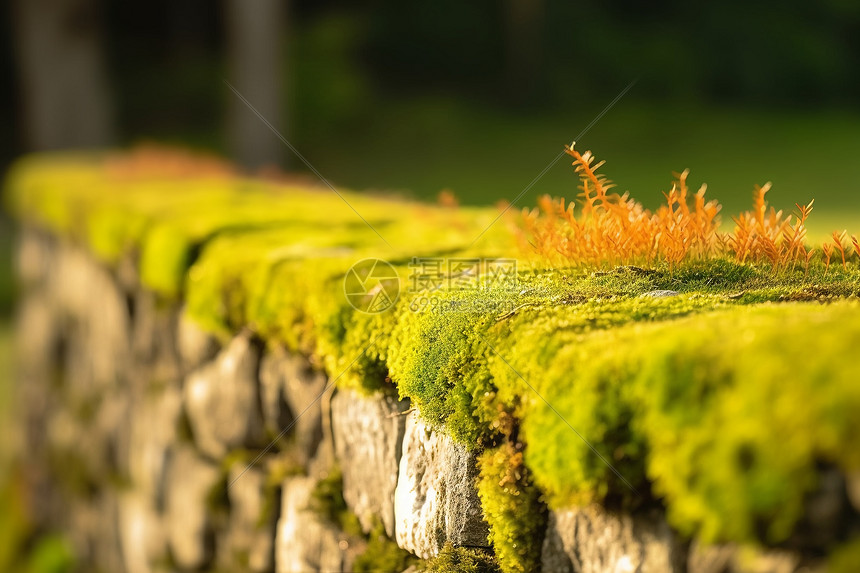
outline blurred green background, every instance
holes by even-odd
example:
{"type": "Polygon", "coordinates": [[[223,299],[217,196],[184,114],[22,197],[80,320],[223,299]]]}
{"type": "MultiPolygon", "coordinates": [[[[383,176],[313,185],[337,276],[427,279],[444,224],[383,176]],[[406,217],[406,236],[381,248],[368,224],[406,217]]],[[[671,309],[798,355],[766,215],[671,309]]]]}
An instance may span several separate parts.
{"type": "MultiPolygon", "coordinates": [[[[860,230],[860,5],[852,0],[762,2],[731,0],[717,3],[554,0],[438,0],[434,2],[302,0],[153,0],[146,2],[83,0],[14,0],[0,14],[0,73],[0,171],[22,154],[39,149],[122,146],[150,140],[191,146],[231,156],[251,170],[273,164],[287,170],[308,171],[226,86],[224,78],[236,86],[318,170],[337,186],[390,191],[432,200],[443,189],[452,191],[462,203],[485,204],[514,199],[631,81],[637,83],[577,144],[607,161],[603,172],[644,204],[655,207],[670,184],[672,171],[691,168],[691,183],[709,182],[709,195],[723,202],[726,215],[747,207],[754,183],[774,182],[770,200],[781,209],[816,198],[811,225],[818,237],[834,229],[860,230]]],[[[9,259],[14,223],[0,211],[0,434],[7,434],[12,411],[9,322],[15,297],[9,259]]],[[[63,570],[63,542],[49,539],[47,550],[36,547],[12,509],[0,518],[0,567],[21,567],[30,558],[37,570],[63,570]]],[[[567,160],[558,161],[516,205],[531,206],[539,194],[575,196],[577,181],[567,160]]],[[[16,473],[0,473],[0,506],[14,508],[16,473]]],[[[12,439],[3,441],[0,464],[14,458],[12,439]]]]}

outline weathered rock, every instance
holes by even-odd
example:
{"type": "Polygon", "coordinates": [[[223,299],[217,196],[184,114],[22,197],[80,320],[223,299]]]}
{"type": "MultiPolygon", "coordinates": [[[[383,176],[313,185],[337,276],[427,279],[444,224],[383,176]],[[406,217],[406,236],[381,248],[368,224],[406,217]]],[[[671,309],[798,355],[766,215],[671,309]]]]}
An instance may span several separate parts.
{"type": "Polygon", "coordinates": [[[659,573],[685,570],[686,549],[660,515],[624,515],[610,512],[595,504],[587,507],[551,511],[542,554],[542,567],[544,571],[582,573],[659,573]]]}
{"type": "Polygon", "coordinates": [[[203,330],[183,309],[178,315],[177,324],[177,347],[182,371],[187,373],[200,367],[216,357],[220,348],[217,337],[203,330]]]}
{"type": "Polygon", "coordinates": [[[316,483],[316,479],[309,477],[297,477],[288,479],[283,483],[281,513],[277,528],[275,559],[277,573],[292,573],[298,571],[352,571],[355,558],[363,549],[363,543],[339,531],[309,508],[312,492],[316,483]]]}
{"type": "Polygon", "coordinates": [[[703,545],[693,541],[690,551],[687,572],[692,573],[806,573],[824,572],[824,568],[805,564],[801,565],[801,560],[798,555],[786,550],[760,550],[749,547],[741,547],[733,544],[711,545],[703,545]]]}
{"type": "Polygon", "coordinates": [[[678,292],[671,290],[653,290],[644,293],[640,295],[640,297],[647,298],[664,298],[678,296],[679,294],[678,292]]]}
{"type": "Polygon", "coordinates": [[[855,511],[860,512],[860,472],[856,471],[849,473],[846,477],[846,488],[848,497],[855,511]]]}
{"type": "Polygon", "coordinates": [[[324,374],[312,368],[306,358],[292,354],[281,348],[277,348],[265,355],[262,360],[260,372],[261,397],[265,422],[269,433],[277,435],[294,423],[290,431],[300,457],[304,462],[313,456],[323,438],[323,394],[326,390],[327,380],[324,374]]]}
{"type": "Polygon", "coordinates": [[[96,563],[103,571],[121,571],[124,566],[118,529],[118,504],[113,492],[103,490],[88,498],[72,498],[64,509],[66,514],[65,518],[67,523],[65,533],[73,548],[75,557],[83,563],[96,563]]]}
{"type": "Polygon", "coordinates": [[[802,550],[808,553],[823,553],[838,540],[841,532],[846,530],[850,521],[851,503],[848,497],[846,480],[841,471],[833,467],[823,467],[819,469],[817,488],[805,496],[803,518],[795,527],[795,531],[788,543],[791,549],[802,550]]]}
{"type": "Polygon", "coordinates": [[[474,455],[442,433],[431,429],[420,420],[415,411],[407,415],[397,486],[395,494],[395,537],[399,546],[423,558],[436,556],[446,541],[458,546],[486,547],[488,531],[475,487],[475,482],[478,472],[474,455]]]}
{"type": "Polygon", "coordinates": [[[277,492],[266,489],[266,477],[263,471],[257,468],[249,467],[243,462],[236,464],[230,469],[227,493],[230,506],[229,520],[224,544],[227,555],[222,561],[227,568],[245,568],[257,572],[271,571],[274,566],[274,549],[275,531],[279,508],[277,492]]]}
{"type": "Polygon", "coordinates": [[[123,495],[119,501],[119,521],[118,525],[124,566],[124,570],[128,573],[151,573],[158,570],[156,563],[165,561],[166,555],[166,542],[161,519],[148,499],[139,493],[131,492],[123,495]]]}
{"type": "Polygon", "coordinates": [[[42,292],[35,293],[31,292],[21,300],[17,307],[16,326],[17,335],[16,340],[17,361],[16,365],[19,375],[26,376],[35,383],[46,382],[51,370],[55,368],[58,356],[60,328],[56,310],[53,306],[51,299],[42,292]]]}
{"type": "Polygon", "coordinates": [[[61,318],[65,324],[65,372],[69,390],[78,397],[98,395],[106,388],[112,386],[121,386],[126,377],[126,368],[130,354],[130,316],[124,295],[106,269],[97,263],[83,251],[75,247],[64,245],[59,248],[56,260],[56,273],[50,281],[50,295],[62,314],[61,318]]]}
{"type": "Polygon", "coordinates": [[[138,397],[132,408],[129,421],[128,474],[134,487],[154,503],[159,508],[163,506],[164,486],[168,452],[177,439],[177,427],[181,411],[182,402],[181,391],[173,386],[166,386],[158,390],[152,390],[138,397]]]}
{"type": "Polygon", "coordinates": [[[134,318],[131,337],[132,350],[138,364],[145,365],[137,371],[137,383],[144,387],[155,382],[172,383],[180,379],[181,373],[177,336],[178,307],[175,303],[168,305],[159,302],[155,294],[145,289],[138,289],[134,295],[134,318]]]}
{"type": "Polygon", "coordinates": [[[221,476],[217,466],[206,461],[189,448],[180,447],[172,451],[168,468],[165,504],[165,530],[173,558],[180,567],[190,569],[204,567],[211,562],[213,555],[214,529],[209,500],[221,476]]]}
{"type": "Polygon", "coordinates": [[[370,397],[362,396],[352,390],[340,390],[331,399],[331,420],[336,456],[340,463],[343,477],[343,493],[346,503],[357,516],[364,531],[368,532],[373,528],[375,519],[381,519],[388,536],[394,537],[395,528],[394,497],[398,476],[406,418],[403,414],[409,407],[409,402],[380,394],[370,397]]]}
{"type": "Polygon", "coordinates": [[[47,282],[51,275],[54,262],[55,240],[51,235],[31,227],[25,226],[20,229],[15,247],[14,259],[16,275],[21,284],[29,290],[36,286],[42,286],[47,282]]]}
{"type": "Polygon", "coordinates": [[[214,459],[220,459],[231,449],[242,447],[261,447],[266,446],[258,395],[257,370],[259,358],[259,350],[246,332],[235,337],[213,362],[191,373],[186,380],[183,392],[184,402],[196,444],[202,452],[214,459]]]}
{"type": "Polygon", "coordinates": [[[127,428],[122,422],[127,411],[126,397],[120,392],[111,391],[96,401],[58,409],[47,418],[45,425],[47,441],[53,462],[62,472],[58,477],[74,488],[89,486],[103,480],[104,476],[117,475],[120,470],[117,456],[124,453],[120,443],[127,433],[127,428]]]}

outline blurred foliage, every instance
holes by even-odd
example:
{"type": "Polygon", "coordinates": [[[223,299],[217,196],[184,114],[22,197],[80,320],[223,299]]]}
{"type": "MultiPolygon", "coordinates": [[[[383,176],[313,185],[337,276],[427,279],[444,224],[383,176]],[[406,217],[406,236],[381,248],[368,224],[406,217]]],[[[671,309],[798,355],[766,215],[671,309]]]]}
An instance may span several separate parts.
{"type": "MultiPolygon", "coordinates": [[[[847,102],[860,96],[860,83],[854,71],[860,64],[860,10],[855,3],[842,0],[814,3],[791,0],[781,3],[778,11],[764,1],[744,2],[739,0],[701,5],[674,0],[646,4],[629,0],[594,3],[547,0],[535,3],[542,7],[541,28],[540,99],[558,102],[595,98],[601,88],[613,90],[641,75],[641,91],[647,96],[678,101],[693,99],[776,103],[847,102]]],[[[382,0],[372,6],[368,37],[368,58],[379,82],[414,90],[444,88],[481,90],[484,95],[504,102],[505,95],[499,93],[506,54],[505,3],[488,0],[467,3],[445,0],[429,5],[382,0]]]]}
{"type": "Polygon", "coordinates": [[[29,573],[70,573],[75,570],[75,560],[70,543],[61,536],[47,535],[39,538],[31,554],[25,570],[29,573]]]}
{"type": "Polygon", "coordinates": [[[396,542],[387,536],[382,522],[377,519],[376,523],[367,536],[367,545],[364,551],[356,557],[352,570],[356,573],[376,573],[384,571],[398,572],[407,570],[410,566],[420,563],[418,559],[407,551],[399,547],[396,542]]]}
{"type": "Polygon", "coordinates": [[[12,222],[2,210],[0,210],[0,322],[7,320],[10,316],[12,311],[14,295],[16,287],[12,272],[12,250],[14,226],[12,222]]]}

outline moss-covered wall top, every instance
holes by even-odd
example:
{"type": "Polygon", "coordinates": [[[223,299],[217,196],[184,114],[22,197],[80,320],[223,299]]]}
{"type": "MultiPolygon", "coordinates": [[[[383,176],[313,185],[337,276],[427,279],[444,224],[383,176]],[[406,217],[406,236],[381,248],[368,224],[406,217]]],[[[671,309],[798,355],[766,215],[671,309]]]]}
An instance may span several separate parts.
{"type": "MultiPolygon", "coordinates": [[[[860,470],[860,365],[856,358],[860,340],[860,260],[849,255],[847,263],[780,269],[718,257],[674,267],[607,266],[602,269],[546,269],[530,260],[495,208],[455,208],[307,186],[298,182],[244,178],[217,164],[189,158],[169,164],[148,161],[133,154],[38,155],[18,162],[6,180],[6,200],[22,220],[81,244],[112,268],[133,261],[141,283],[167,300],[184,301],[186,313],[205,328],[225,337],[247,326],[268,342],[308,354],[341,386],[408,396],[426,419],[471,448],[485,450],[485,475],[504,474],[512,459],[528,471],[527,499],[533,482],[552,508],[595,502],[633,507],[662,503],[673,526],[705,540],[777,543],[789,538],[803,517],[802,499],[817,487],[818,468],[825,464],[849,473],[860,470]],[[481,282],[473,288],[412,292],[416,259],[473,260],[518,259],[515,280],[481,282]],[[344,278],[355,263],[372,257],[389,262],[400,280],[399,298],[382,313],[357,311],[345,293],[344,278]]],[[[499,479],[484,479],[482,502],[500,516],[516,506],[517,487],[498,488],[499,479]]],[[[499,518],[493,528],[497,550],[523,533],[499,518]]],[[[533,558],[509,548],[509,562],[533,558]]]]}

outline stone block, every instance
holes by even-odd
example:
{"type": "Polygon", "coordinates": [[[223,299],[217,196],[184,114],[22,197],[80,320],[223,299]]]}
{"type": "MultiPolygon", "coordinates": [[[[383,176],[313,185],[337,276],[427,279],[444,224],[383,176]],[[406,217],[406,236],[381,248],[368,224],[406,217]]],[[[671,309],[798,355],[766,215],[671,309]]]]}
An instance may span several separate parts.
{"type": "Polygon", "coordinates": [[[315,478],[302,476],[288,479],[283,483],[281,513],[277,528],[275,557],[276,573],[293,573],[299,571],[324,571],[329,572],[352,571],[355,558],[363,549],[362,542],[343,533],[327,522],[310,508],[311,495],[316,484],[315,478]]]}
{"type": "Polygon", "coordinates": [[[271,571],[274,567],[274,544],[279,506],[278,491],[273,491],[266,487],[266,476],[263,470],[255,467],[249,467],[243,462],[232,465],[228,477],[228,495],[230,510],[223,549],[227,554],[222,561],[227,568],[242,568],[257,572],[271,571]]]}
{"type": "Polygon", "coordinates": [[[313,457],[323,438],[323,409],[327,379],[324,374],[312,368],[306,358],[291,353],[281,348],[276,348],[263,357],[260,369],[261,400],[263,408],[263,414],[267,430],[271,435],[275,436],[294,423],[288,435],[293,435],[297,454],[303,463],[313,457]]]}
{"type": "Polygon", "coordinates": [[[127,492],[119,498],[119,521],[118,526],[123,558],[124,570],[128,573],[152,573],[160,570],[157,564],[166,562],[166,541],[161,518],[147,497],[137,492],[127,492]]]}
{"type": "Polygon", "coordinates": [[[64,380],[70,395],[75,399],[85,399],[101,395],[105,389],[114,386],[122,387],[127,379],[130,354],[130,339],[131,319],[126,299],[111,273],[81,249],[67,244],[62,244],[57,248],[56,267],[47,286],[48,295],[56,309],[64,343],[64,380]]]}
{"type": "Polygon", "coordinates": [[[171,452],[168,469],[165,502],[165,531],[173,559],[180,568],[191,569],[199,569],[205,567],[212,561],[214,553],[214,527],[209,500],[220,479],[220,472],[217,466],[205,460],[189,447],[178,447],[171,452]]]}
{"type": "Polygon", "coordinates": [[[187,377],[183,390],[183,399],[195,442],[202,452],[214,459],[220,460],[232,449],[244,447],[265,447],[265,442],[258,390],[257,371],[260,351],[247,332],[235,337],[213,362],[204,366],[193,372],[187,377]]]}
{"type": "Polygon", "coordinates": [[[544,571],[579,573],[662,573],[686,571],[686,544],[680,542],[663,518],[657,514],[628,515],[610,512],[596,504],[585,507],[551,511],[542,553],[542,567],[544,571]]]}
{"type": "Polygon", "coordinates": [[[425,559],[437,555],[446,541],[456,546],[487,547],[488,528],[484,520],[475,484],[478,473],[475,456],[443,433],[427,426],[413,410],[407,417],[395,497],[395,538],[399,546],[425,559]]]}
{"type": "Polygon", "coordinates": [[[195,370],[216,357],[220,348],[218,340],[214,335],[205,331],[188,315],[186,311],[182,310],[178,314],[176,331],[177,347],[182,371],[186,373],[195,370]]]}
{"type": "Polygon", "coordinates": [[[128,466],[127,471],[134,488],[146,496],[156,507],[161,508],[163,504],[165,475],[170,448],[177,441],[177,427],[181,413],[182,399],[181,391],[173,386],[166,386],[158,390],[152,390],[137,397],[130,411],[129,424],[128,466]]]}
{"type": "Polygon", "coordinates": [[[357,516],[364,531],[368,532],[373,528],[375,518],[381,520],[388,535],[393,538],[395,521],[394,500],[407,416],[403,414],[409,407],[409,402],[380,394],[369,397],[363,396],[351,390],[338,390],[331,400],[331,422],[336,455],[343,477],[343,495],[348,506],[357,516]]]}
{"type": "Polygon", "coordinates": [[[734,544],[704,545],[694,541],[691,546],[687,571],[693,573],[823,573],[826,568],[801,559],[799,555],[788,550],[780,549],[756,549],[752,547],[742,547],[734,544]]]}
{"type": "Polygon", "coordinates": [[[136,363],[140,366],[133,372],[136,384],[144,388],[153,383],[175,383],[180,379],[181,371],[177,337],[178,307],[177,303],[165,304],[159,300],[156,294],[145,289],[137,289],[133,298],[133,320],[131,334],[131,344],[136,363]]]}
{"type": "Polygon", "coordinates": [[[14,261],[16,275],[21,284],[29,290],[36,286],[43,286],[50,278],[53,270],[56,238],[40,230],[27,226],[22,226],[19,232],[15,246],[14,261]]]}

